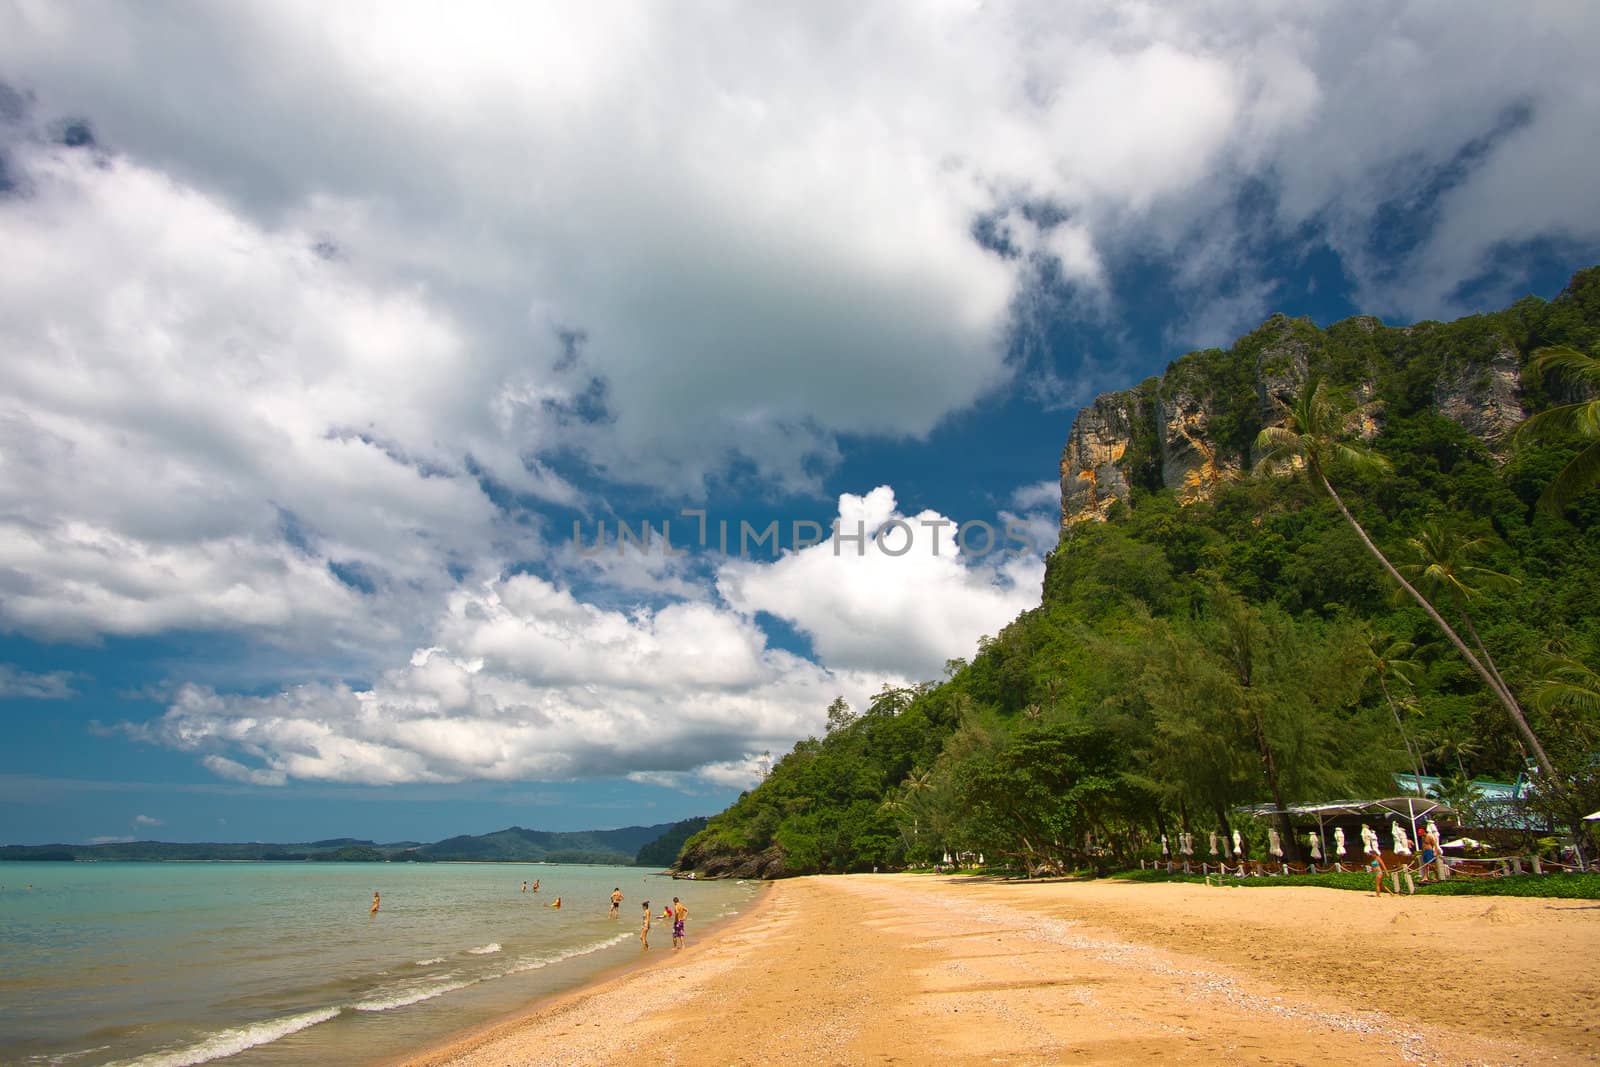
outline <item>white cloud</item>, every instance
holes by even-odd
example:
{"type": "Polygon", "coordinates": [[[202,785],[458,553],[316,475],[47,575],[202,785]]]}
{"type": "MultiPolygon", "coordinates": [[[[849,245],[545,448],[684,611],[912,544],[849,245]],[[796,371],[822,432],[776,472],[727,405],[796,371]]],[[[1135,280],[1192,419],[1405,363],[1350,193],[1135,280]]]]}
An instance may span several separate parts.
{"type": "MultiPolygon", "coordinates": [[[[197,685],[183,686],[160,719],[122,728],[136,737],[195,753],[217,776],[261,786],[308,780],[387,784],[470,780],[571,779],[613,774],[689,791],[705,786],[748,787],[797,738],[823,731],[827,706],[837,695],[862,708],[884,682],[905,686],[937,675],[947,658],[970,656],[977,640],[1039,602],[1041,567],[1038,557],[1006,558],[1002,542],[991,559],[957,555],[954,527],[945,527],[939,554],[927,539],[899,558],[883,554],[868,541],[865,555],[836,555],[827,541],[769,563],[729,560],[716,577],[725,603],[699,598],[624,610],[592,603],[541,577],[521,573],[455,592],[429,630],[431,642],[363,688],[333,683],[302,684],[267,696],[232,695],[197,685]],[[753,616],[758,610],[786,618],[812,636],[818,663],[771,646],[753,616]]],[[[893,490],[885,486],[839,500],[843,529],[872,531],[896,519],[909,522],[920,540],[944,519],[929,510],[908,521],[896,511],[893,490]]]]}
{"type": "Polygon", "coordinates": [[[136,828],[154,827],[163,825],[163,820],[143,814],[136,814],[132,820],[132,825],[136,828]]]}
{"type": "Polygon", "coordinates": [[[992,635],[1026,609],[1039,604],[1043,567],[1038,555],[1019,553],[1022,542],[1008,540],[1005,529],[989,524],[967,530],[968,553],[957,544],[961,525],[929,509],[913,516],[899,513],[892,488],[882,485],[864,496],[841,495],[838,524],[842,535],[864,534],[867,540],[859,544],[842,538],[792,552],[770,565],[741,560],[727,562],[718,573],[718,589],[730,605],[745,613],[764,611],[784,619],[808,635],[820,660],[832,666],[862,669],[891,669],[910,678],[937,678],[947,658],[970,655],[980,635],[992,635]]]}
{"type": "Polygon", "coordinates": [[[0,699],[61,700],[77,695],[72,683],[75,676],[71,672],[57,671],[38,673],[26,671],[13,665],[0,663],[0,699]]]}

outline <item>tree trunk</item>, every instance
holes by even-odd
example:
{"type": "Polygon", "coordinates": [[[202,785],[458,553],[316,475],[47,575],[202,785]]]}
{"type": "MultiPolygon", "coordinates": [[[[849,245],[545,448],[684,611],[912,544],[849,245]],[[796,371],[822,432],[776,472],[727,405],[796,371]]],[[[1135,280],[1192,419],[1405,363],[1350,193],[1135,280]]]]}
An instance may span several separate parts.
{"type": "Polygon", "coordinates": [[[1442,631],[1466,661],[1476,671],[1502,703],[1517,729],[1527,741],[1541,769],[1553,784],[1558,782],[1555,766],[1538,740],[1516,702],[1433,606],[1426,598],[1404,579],[1373,542],[1345,505],[1323,472],[1318,468],[1315,473],[1343,517],[1349,523],[1363,543],[1392,579],[1400,585],[1442,631]]]}
{"type": "Polygon", "coordinates": [[[1265,733],[1264,724],[1258,709],[1252,706],[1251,710],[1255,724],[1262,763],[1276,810],[1273,818],[1278,827],[1286,861],[1298,862],[1298,851],[1288,813],[1285,807],[1272,750],[1265,733]]]}
{"type": "Polygon", "coordinates": [[[1396,723],[1409,757],[1413,763],[1414,772],[1417,776],[1417,787],[1420,794],[1423,788],[1421,780],[1422,773],[1418,755],[1413,749],[1410,739],[1407,735],[1397,708],[1388,690],[1386,683],[1380,671],[1378,677],[1381,689],[1396,723]]]}

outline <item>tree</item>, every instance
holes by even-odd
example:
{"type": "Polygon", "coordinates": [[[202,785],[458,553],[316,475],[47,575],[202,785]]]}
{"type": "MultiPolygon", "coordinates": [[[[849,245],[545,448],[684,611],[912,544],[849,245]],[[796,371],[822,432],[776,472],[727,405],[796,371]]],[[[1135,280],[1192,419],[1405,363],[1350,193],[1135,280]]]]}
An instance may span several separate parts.
{"type": "Polygon", "coordinates": [[[1412,686],[1412,674],[1421,666],[1410,658],[1415,649],[1411,643],[1383,636],[1368,634],[1365,648],[1368,658],[1368,668],[1377,681],[1385,701],[1391,712],[1413,766],[1420,787],[1420,778],[1426,774],[1426,766],[1421,757],[1420,742],[1415,747],[1407,732],[1397,703],[1389,688],[1389,679],[1393,678],[1408,688],[1412,686]]]}
{"type": "Polygon", "coordinates": [[[1329,473],[1342,468],[1379,472],[1392,469],[1387,460],[1366,448],[1346,439],[1344,416],[1321,390],[1319,378],[1312,377],[1285,412],[1282,425],[1265,427],[1255,440],[1263,469],[1269,472],[1301,464],[1314,486],[1325,492],[1367,549],[1394,581],[1419,605],[1499,699],[1544,771],[1554,780],[1555,768],[1516,702],[1425,596],[1406,580],[1373,541],[1342,500],[1330,480],[1329,473]]]}
{"type": "Polygon", "coordinates": [[[1469,601],[1488,592],[1507,591],[1520,584],[1518,579],[1476,563],[1492,546],[1490,539],[1482,537],[1467,538],[1437,521],[1429,521],[1407,542],[1418,562],[1399,565],[1398,570],[1415,584],[1437,596],[1443,592],[1451,597],[1482,660],[1498,686],[1501,698],[1520,708],[1478,633],[1467,607],[1469,601]]]}
{"type": "MultiPolygon", "coordinates": [[[[1556,406],[1527,418],[1514,431],[1513,440],[1518,446],[1576,435],[1591,442],[1581,449],[1544,489],[1538,505],[1549,514],[1560,514],[1581,494],[1600,482],[1600,395],[1589,399],[1556,406]]],[[[1568,346],[1554,346],[1537,350],[1531,365],[1542,373],[1566,379],[1592,390],[1600,388],[1600,359],[1568,346]]]]}

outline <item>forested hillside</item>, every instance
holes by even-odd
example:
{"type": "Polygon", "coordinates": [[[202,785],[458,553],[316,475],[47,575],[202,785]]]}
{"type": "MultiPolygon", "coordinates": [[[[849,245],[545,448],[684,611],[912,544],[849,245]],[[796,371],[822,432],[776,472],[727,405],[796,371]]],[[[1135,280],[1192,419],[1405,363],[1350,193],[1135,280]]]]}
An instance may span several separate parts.
{"type": "Polygon", "coordinates": [[[1582,374],[1600,339],[1600,267],[1578,274],[1555,301],[1528,298],[1499,313],[1396,329],[1362,317],[1326,328],[1276,317],[1228,349],[1190,354],[1130,392],[1103,397],[1078,416],[1063,463],[1063,541],[1048,562],[1042,603],[916,691],[886,689],[866,709],[830,708],[827,736],[802,740],[766,777],[684,846],[681,869],[768,876],[929,862],[961,850],[1036,868],[1127,863],[1164,833],[1233,828],[1236,805],[1392,794],[1396,771],[1441,775],[1455,804],[1470,811],[1473,777],[1512,781],[1537,763],[1509,708],[1523,714],[1559,774],[1542,776],[1541,801],[1559,823],[1600,806],[1600,619],[1600,492],[1593,488],[1600,423],[1582,374]],[[1262,445],[1323,440],[1294,430],[1293,404],[1312,395],[1339,439],[1266,471],[1262,445]],[[1440,617],[1436,622],[1363,545],[1356,523],[1440,617]],[[1569,410],[1515,436],[1525,416],[1556,405],[1569,410]],[[1540,498],[1565,469],[1562,499],[1540,498]],[[1324,468],[1350,519],[1319,481],[1324,468]]]}

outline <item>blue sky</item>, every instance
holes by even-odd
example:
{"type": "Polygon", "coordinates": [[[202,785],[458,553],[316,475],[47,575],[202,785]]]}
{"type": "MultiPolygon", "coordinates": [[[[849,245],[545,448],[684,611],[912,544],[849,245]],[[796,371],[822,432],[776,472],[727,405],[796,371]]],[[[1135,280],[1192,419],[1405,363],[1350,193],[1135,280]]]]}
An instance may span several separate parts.
{"type": "Polygon", "coordinates": [[[1326,323],[1362,311],[1399,323],[1499,307],[1530,292],[1552,297],[1574,270],[1600,261],[1600,196],[1593,188],[1600,24],[1585,3],[1542,5],[1535,14],[1432,4],[1216,4],[881,4],[739,14],[696,4],[602,10],[280,4],[11,7],[0,13],[0,507],[0,841],[436,839],[512,825],[566,830],[657,822],[719,810],[798,738],[820,731],[829,700],[926,679],[1033,604],[1059,509],[1056,466],[1074,412],[1099,392],[1132,385],[1190,349],[1228,343],[1276,310],[1326,323]],[[571,528],[671,520],[676,545],[692,539],[688,508],[706,512],[713,544],[678,555],[576,551],[571,528]],[[909,552],[794,547],[788,533],[797,520],[910,533],[909,552]],[[784,529],[782,558],[715,551],[717,521],[784,529]],[[954,552],[945,520],[1014,528],[1032,551],[954,552]]]}

